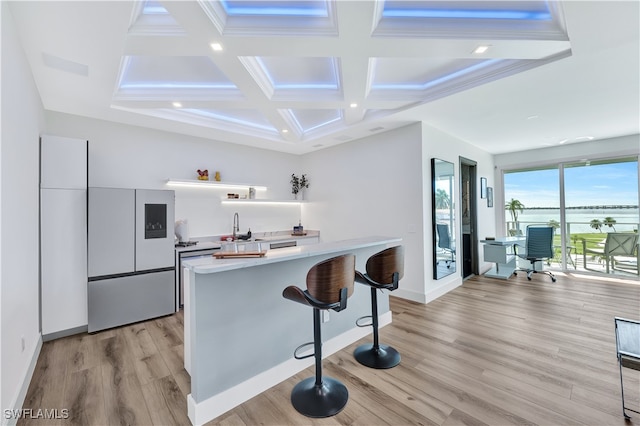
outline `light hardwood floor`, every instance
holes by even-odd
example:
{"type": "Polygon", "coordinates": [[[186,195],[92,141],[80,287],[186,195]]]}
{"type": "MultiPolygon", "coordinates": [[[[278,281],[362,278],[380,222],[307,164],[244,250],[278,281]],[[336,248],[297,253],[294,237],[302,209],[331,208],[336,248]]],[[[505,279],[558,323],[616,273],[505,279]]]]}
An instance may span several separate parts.
{"type": "MultiPolygon", "coordinates": [[[[530,282],[522,274],[507,281],[473,277],[455,290],[426,305],[392,297],[393,323],[380,331],[381,342],[394,346],[402,355],[401,365],[389,370],[373,370],[355,363],[351,353],[357,344],[370,340],[366,338],[325,359],[324,374],[340,379],[349,389],[350,400],[342,412],[329,419],[309,419],[297,413],[289,402],[290,391],[297,382],[314,374],[312,367],[283,382],[210,422],[214,425],[294,425],[303,424],[376,425],[578,425],[619,425],[640,424],[640,414],[634,414],[631,423],[625,423],[621,413],[619,374],[615,355],[614,316],[640,319],[640,285],[559,275],[555,284],[545,276],[534,276],[530,282]]],[[[183,368],[182,314],[175,315],[89,335],[84,334],[44,343],[23,408],[69,409],[68,420],[21,419],[17,424],[188,425],[186,398],[191,380],[183,368]]],[[[638,372],[625,369],[625,391],[628,404],[639,410],[640,384],[638,372]]]]}

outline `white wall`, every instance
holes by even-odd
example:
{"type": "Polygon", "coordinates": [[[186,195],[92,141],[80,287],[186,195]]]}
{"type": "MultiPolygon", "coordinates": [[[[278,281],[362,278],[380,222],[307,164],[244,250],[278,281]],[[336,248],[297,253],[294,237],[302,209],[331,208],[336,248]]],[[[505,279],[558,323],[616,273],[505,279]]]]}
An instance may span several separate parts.
{"type": "Polygon", "coordinates": [[[289,181],[292,173],[299,174],[299,156],[264,150],[144,128],[48,111],[46,115],[47,132],[55,135],[81,138],[89,140],[89,186],[158,189],[174,189],[176,193],[176,219],[187,219],[191,236],[199,236],[227,234],[232,232],[234,211],[239,213],[242,234],[249,228],[254,232],[259,232],[291,229],[301,218],[300,205],[222,204],[221,197],[226,197],[227,192],[246,194],[247,190],[236,190],[201,188],[190,189],[166,187],[167,178],[182,179],[196,179],[198,169],[208,169],[212,180],[214,171],[219,170],[223,181],[268,186],[267,191],[257,191],[257,198],[281,199],[292,200],[289,181]]]}
{"type": "MultiPolygon", "coordinates": [[[[308,154],[303,157],[304,171],[310,175],[311,183],[308,191],[311,202],[303,207],[305,226],[321,230],[326,241],[365,235],[384,235],[401,237],[405,246],[405,276],[395,295],[422,302],[433,300],[461,283],[461,271],[440,280],[433,280],[432,254],[430,158],[435,157],[455,163],[457,187],[459,184],[459,155],[478,162],[478,176],[487,176],[491,187],[493,166],[492,156],[451,136],[423,124],[416,124],[308,154]]],[[[494,209],[487,208],[485,200],[479,200],[478,213],[479,235],[495,235],[494,209]]],[[[480,248],[481,269],[486,270],[491,266],[483,262],[480,248]]],[[[459,228],[456,239],[462,241],[459,228]]]]}
{"type": "Polygon", "coordinates": [[[315,152],[302,157],[303,171],[309,175],[310,185],[308,192],[309,204],[303,207],[304,226],[313,229],[320,229],[324,240],[335,240],[370,235],[401,237],[405,248],[405,275],[398,290],[394,294],[422,302],[424,292],[423,249],[423,213],[422,198],[424,193],[421,154],[421,141],[420,125],[416,124],[315,152]]]}
{"type": "MultiPolygon", "coordinates": [[[[39,231],[39,135],[43,125],[43,108],[29,66],[21,48],[7,3],[2,1],[1,7],[2,23],[1,100],[0,191],[1,216],[0,225],[1,242],[0,251],[0,303],[1,307],[0,330],[0,377],[1,384],[0,407],[4,409],[21,407],[30,378],[31,372],[41,344],[39,329],[39,276],[38,257],[39,231]],[[21,342],[23,337],[26,343],[23,351],[21,342]]],[[[2,415],[2,423],[8,422],[2,415]]]]}
{"type": "MultiPolygon", "coordinates": [[[[433,236],[431,221],[431,207],[430,158],[436,158],[453,163],[455,170],[455,186],[454,193],[457,223],[461,224],[460,197],[460,156],[477,162],[476,170],[477,174],[476,182],[477,194],[477,232],[478,240],[482,240],[486,236],[495,236],[495,207],[491,208],[487,207],[486,199],[480,199],[480,177],[487,177],[487,187],[495,187],[493,176],[494,163],[492,155],[435,128],[424,124],[422,130],[423,174],[425,178],[425,186],[424,211],[428,213],[425,219],[425,274],[427,278],[426,291],[426,301],[433,300],[462,283],[461,272],[462,265],[461,256],[461,249],[457,250],[457,269],[456,273],[438,280],[433,280],[433,269],[432,262],[433,250],[432,246],[433,236]]],[[[479,268],[481,273],[486,272],[492,265],[483,261],[483,245],[479,243],[478,255],[479,268]]],[[[461,247],[462,238],[460,226],[457,226],[455,240],[460,243],[456,246],[461,247]]]]}

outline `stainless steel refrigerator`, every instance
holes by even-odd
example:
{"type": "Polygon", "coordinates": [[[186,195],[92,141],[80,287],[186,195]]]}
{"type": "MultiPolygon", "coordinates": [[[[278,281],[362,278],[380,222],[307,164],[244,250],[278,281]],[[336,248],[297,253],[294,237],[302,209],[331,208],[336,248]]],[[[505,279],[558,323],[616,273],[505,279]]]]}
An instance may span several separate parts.
{"type": "Polygon", "coordinates": [[[173,191],[90,187],[88,193],[88,330],[92,332],[170,314],[175,312],[174,207],[175,197],[173,191]]]}

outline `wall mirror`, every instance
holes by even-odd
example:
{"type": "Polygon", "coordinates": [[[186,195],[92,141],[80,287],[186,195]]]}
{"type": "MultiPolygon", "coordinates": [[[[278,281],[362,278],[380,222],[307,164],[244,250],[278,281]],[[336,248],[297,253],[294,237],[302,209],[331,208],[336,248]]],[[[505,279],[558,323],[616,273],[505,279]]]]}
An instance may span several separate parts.
{"type": "Polygon", "coordinates": [[[455,236],[456,224],[454,198],[454,164],[440,159],[432,158],[431,162],[432,182],[432,206],[434,279],[440,279],[456,272],[456,245],[455,236]]]}

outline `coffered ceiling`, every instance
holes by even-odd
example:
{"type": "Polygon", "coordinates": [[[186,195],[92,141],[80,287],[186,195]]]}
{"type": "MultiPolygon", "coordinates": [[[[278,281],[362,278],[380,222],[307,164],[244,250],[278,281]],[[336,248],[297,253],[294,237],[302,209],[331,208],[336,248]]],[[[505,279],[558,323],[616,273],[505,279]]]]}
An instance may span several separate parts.
{"type": "Polygon", "coordinates": [[[12,2],[11,9],[45,109],[293,153],[303,153],[385,131],[421,120],[490,152],[497,153],[638,133],[639,102],[638,2],[619,2],[358,0],[283,0],[161,1],[12,2]]]}

